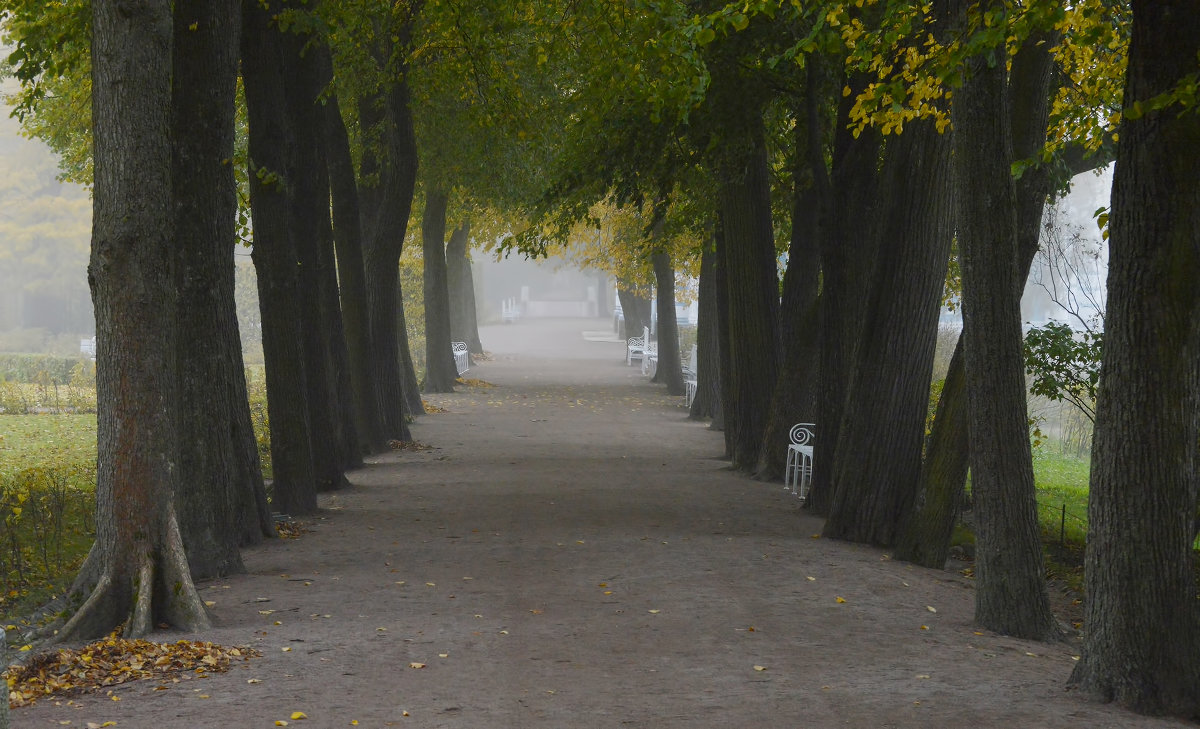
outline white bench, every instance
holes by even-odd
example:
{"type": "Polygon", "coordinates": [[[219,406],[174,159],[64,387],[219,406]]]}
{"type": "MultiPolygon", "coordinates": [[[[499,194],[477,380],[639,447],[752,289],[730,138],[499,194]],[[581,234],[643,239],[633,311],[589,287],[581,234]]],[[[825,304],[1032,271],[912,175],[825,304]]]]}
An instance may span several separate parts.
{"type": "Polygon", "coordinates": [[[634,359],[638,359],[640,363],[644,360],[647,346],[650,336],[648,327],[644,327],[642,337],[631,337],[627,339],[627,349],[626,360],[627,366],[631,366],[634,359]]]}
{"type": "Polygon", "coordinates": [[[646,336],[645,352],[641,364],[641,371],[643,375],[647,375],[652,378],[656,375],[657,365],[657,342],[650,342],[648,330],[646,336]]]}
{"type": "Polygon", "coordinates": [[[502,300],[502,319],[504,323],[512,323],[520,318],[520,311],[519,306],[515,298],[511,297],[502,300]]]}
{"type": "Polygon", "coordinates": [[[452,350],[458,375],[461,376],[469,370],[469,362],[470,362],[468,345],[464,342],[452,342],[452,350]]]}
{"type": "Polygon", "coordinates": [[[697,360],[698,352],[698,348],[695,343],[691,347],[688,363],[683,369],[683,373],[685,388],[685,401],[686,407],[690,408],[695,398],[698,387],[698,364],[697,360]]]}

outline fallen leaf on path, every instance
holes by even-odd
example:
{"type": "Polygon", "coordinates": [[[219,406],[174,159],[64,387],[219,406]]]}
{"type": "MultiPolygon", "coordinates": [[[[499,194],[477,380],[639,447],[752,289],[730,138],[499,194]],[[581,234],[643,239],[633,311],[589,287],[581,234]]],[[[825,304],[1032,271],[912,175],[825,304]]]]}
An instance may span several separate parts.
{"type": "Polygon", "coordinates": [[[926,606],[927,610],[932,613],[936,613],[938,611],[932,606],[926,606]]]}
{"type": "Polygon", "coordinates": [[[811,576],[806,576],[806,580],[811,581],[816,581],[816,578],[811,576]]]}
{"type": "Polygon", "coordinates": [[[657,614],[661,613],[659,609],[652,609],[647,611],[651,614],[657,614]]]}
{"type": "Polygon", "coordinates": [[[293,720],[304,720],[308,718],[305,713],[300,711],[296,711],[291,714],[290,718],[293,720]]]}
{"type": "Polygon", "coordinates": [[[764,666],[758,665],[754,665],[753,668],[756,671],[765,671],[768,669],[764,666]]]}
{"type": "Polygon", "coordinates": [[[842,597],[838,596],[837,598],[836,596],[836,602],[840,604],[844,603],[847,601],[842,597]]]}
{"type": "Polygon", "coordinates": [[[426,663],[415,662],[411,662],[409,665],[410,668],[417,669],[422,669],[426,667],[426,663]]]}

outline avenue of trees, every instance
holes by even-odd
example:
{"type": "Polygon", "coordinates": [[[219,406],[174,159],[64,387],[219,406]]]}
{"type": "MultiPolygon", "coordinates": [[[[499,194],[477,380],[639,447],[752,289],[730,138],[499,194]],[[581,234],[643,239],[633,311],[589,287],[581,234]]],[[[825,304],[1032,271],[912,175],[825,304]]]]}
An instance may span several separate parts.
{"type": "MultiPolygon", "coordinates": [[[[419,392],[453,389],[452,337],[479,349],[467,260],[472,242],[505,236],[503,246],[530,256],[565,249],[615,276],[628,325],[640,331],[653,285],[659,311],[672,312],[676,271],[699,272],[699,392],[690,414],[722,430],[732,468],[765,480],[780,477],[793,422],[818,424],[810,510],[826,518],[825,536],[889,548],[901,560],[942,567],[969,474],[976,535],[976,622],[985,629],[1043,641],[1059,638],[1046,591],[1032,470],[1019,296],[1037,251],[1044,208],[1074,174],[1115,162],[1109,226],[1110,265],[1092,464],[1084,651],[1071,680],[1089,694],[1147,712],[1200,716],[1200,615],[1193,550],[1200,485],[1200,77],[1200,17],[1185,0],[846,2],[682,2],[352,0],[264,3],[253,0],[76,0],[60,3],[1,1],[25,124],[63,154],[67,172],[93,182],[94,204],[90,275],[98,338],[99,458],[96,543],[72,590],[77,602],[57,638],[93,638],[128,620],[126,634],[144,634],[160,622],[197,629],[208,620],[192,581],[241,569],[239,548],[272,535],[271,511],[305,515],[367,455],[409,437],[408,420],[423,412],[419,392]],[[232,294],[240,196],[248,195],[266,368],[274,478],[269,506],[250,428],[232,294]],[[952,254],[960,267],[964,329],[926,434],[938,314],[952,254]],[[427,363],[419,383],[408,345],[398,272],[401,252],[421,240],[427,363]],[[78,114],[80,93],[90,95],[90,115],[78,114]]],[[[670,316],[661,318],[659,382],[682,393],[677,333],[670,316]]]]}

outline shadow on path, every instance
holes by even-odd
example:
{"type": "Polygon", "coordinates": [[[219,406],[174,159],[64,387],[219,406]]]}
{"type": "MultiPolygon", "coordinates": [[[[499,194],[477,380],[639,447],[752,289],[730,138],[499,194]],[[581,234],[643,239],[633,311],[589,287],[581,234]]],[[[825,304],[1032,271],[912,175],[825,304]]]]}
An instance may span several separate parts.
{"type": "Polygon", "coordinates": [[[801,511],[780,485],[750,481],[726,470],[721,435],[687,419],[681,398],[669,397],[625,363],[621,342],[585,340],[582,331],[604,331],[605,320],[522,321],[480,332],[495,359],[477,364],[467,375],[495,384],[427,398],[448,411],[420,418],[413,435],[430,450],[388,452],[351,476],[354,488],[322,497],[322,512],[300,538],[246,551],[248,573],[202,585],[218,625],[203,639],[257,648],[263,655],[224,674],[157,687],[143,682],[114,688],[113,694],[40,704],[14,713],[14,725],[45,727],[116,721],[118,727],[269,727],[286,720],[294,726],[512,727],[1066,727],[1178,726],[1083,701],[1064,690],[1075,650],[980,634],[971,625],[973,590],[964,576],[891,562],[881,551],[817,538],[821,522],[801,511]]]}

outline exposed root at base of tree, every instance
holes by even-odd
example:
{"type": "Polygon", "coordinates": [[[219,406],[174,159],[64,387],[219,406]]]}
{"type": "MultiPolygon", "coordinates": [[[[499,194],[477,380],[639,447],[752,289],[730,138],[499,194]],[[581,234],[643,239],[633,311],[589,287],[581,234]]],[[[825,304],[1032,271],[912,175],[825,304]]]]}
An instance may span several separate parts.
{"type": "Polygon", "coordinates": [[[86,595],[82,603],[64,623],[56,622],[43,629],[39,636],[53,643],[82,642],[106,635],[123,624],[127,637],[139,638],[148,634],[157,627],[171,627],[191,633],[211,627],[207,612],[193,582],[173,508],[168,507],[161,540],[156,550],[134,555],[112,555],[105,552],[113,546],[95,542],[68,596],[69,600],[86,595]],[[119,564],[123,556],[134,564],[119,564]]]}
{"type": "Polygon", "coordinates": [[[43,698],[95,691],[134,680],[155,679],[174,683],[189,675],[202,676],[206,674],[227,671],[234,660],[245,660],[262,654],[252,648],[242,647],[227,648],[207,642],[181,640],[171,643],[157,643],[123,638],[115,634],[76,650],[64,649],[35,657],[26,665],[13,667],[5,674],[11,683],[8,697],[11,707],[18,707],[30,705],[43,698]]]}

